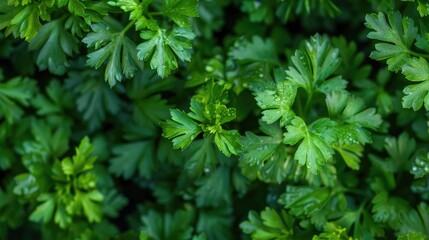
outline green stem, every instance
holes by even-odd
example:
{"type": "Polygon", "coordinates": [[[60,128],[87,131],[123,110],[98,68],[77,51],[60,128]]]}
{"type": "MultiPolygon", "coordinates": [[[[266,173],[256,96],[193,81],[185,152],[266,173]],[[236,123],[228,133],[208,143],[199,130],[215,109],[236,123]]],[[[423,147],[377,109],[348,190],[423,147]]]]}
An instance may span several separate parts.
{"type": "Polygon", "coordinates": [[[129,22],[126,26],[120,33],[121,35],[125,35],[125,34],[136,22],[136,20],[132,20],[134,21],[129,22]]]}
{"type": "Polygon", "coordinates": [[[429,58],[429,54],[421,53],[413,51],[410,51],[409,53],[414,56],[418,57],[429,58]]]}
{"type": "MultiPolygon", "coordinates": [[[[312,100],[313,94],[311,91],[308,95],[308,97],[304,107],[303,113],[306,115],[308,114],[308,111],[312,100]]],[[[304,115],[301,117],[305,117],[304,115]]]]}
{"type": "Polygon", "coordinates": [[[299,116],[303,117],[304,114],[303,109],[301,98],[297,97],[296,100],[297,98],[296,102],[297,100],[297,105],[299,116]]]}

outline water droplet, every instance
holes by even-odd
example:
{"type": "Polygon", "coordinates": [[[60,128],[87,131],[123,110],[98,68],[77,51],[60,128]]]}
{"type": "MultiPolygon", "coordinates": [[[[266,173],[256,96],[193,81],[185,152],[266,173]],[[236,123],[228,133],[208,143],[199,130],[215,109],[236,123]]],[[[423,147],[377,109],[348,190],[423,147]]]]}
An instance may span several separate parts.
{"type": "Polygon", "coordinates": [[[258,76],[261,78],[265,77],[264,76],[264,74],[260,73],[258,76]]]}
{"type": "Polygon", "coordinates": [[[413,166],[412,169],[412,171],[417,171],[417,167],[415,166],[413,166]]]}
{"type": "Polygon", "coordinates": [[[210,173],[211,169],[207,167],[204,168],[204,173],[210,173]]]}

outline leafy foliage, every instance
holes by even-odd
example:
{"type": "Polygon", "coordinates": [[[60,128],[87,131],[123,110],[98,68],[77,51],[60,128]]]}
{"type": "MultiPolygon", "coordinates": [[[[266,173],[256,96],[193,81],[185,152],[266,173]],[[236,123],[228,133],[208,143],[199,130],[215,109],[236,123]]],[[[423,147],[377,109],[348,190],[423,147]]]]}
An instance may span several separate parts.
{"type": "Polygon", "coordinates": [[[118,0],[100,1],[78,0],[0,0],[0,239],[92,240],[117,239],[137,240],[298,239],[330,240],[375,239],[429,239],[429,153],[428,149],[429,63],[428,0],[344,0],[244,0],[118,0]]]}
{"type": "Polygon", "coordinates": [[[142,69],[142,64],[137,58],[137,53],[135,44],[128,38],[124,35],[126,30],[118,23],[113,20],[107,18],[106,20],[93,25],[92,28],[92,32],[87,35],[87,36],[81,40],[89,47],[95,47],[96,51],[89,54],[87,64],[98,69],[107,59],[107,63],[105,73],[105,78],[108,82],[110,86],[114,86],[117,82],[122,80],[124,76],[127,78],[131,78],[139,68],[142,69]]]}
{"type": "Polygon", "coordinates": [[[164,78],[169,75],[171,71],[177,69],[178,67],[176,56],[183,61],[190,61],[191,55],[189,51],[191,48],[190,40],[192,40],[195,36],[189,28],[175,28],[170,32],[166,32],[165,30],[159,29],[156,31],[143,31],[140,36],[146,41],[137,46],[138,51],[138,58],[146,61],[151,59],[150,64],[151,68],[157,70],[158,75],[164,78]]]}

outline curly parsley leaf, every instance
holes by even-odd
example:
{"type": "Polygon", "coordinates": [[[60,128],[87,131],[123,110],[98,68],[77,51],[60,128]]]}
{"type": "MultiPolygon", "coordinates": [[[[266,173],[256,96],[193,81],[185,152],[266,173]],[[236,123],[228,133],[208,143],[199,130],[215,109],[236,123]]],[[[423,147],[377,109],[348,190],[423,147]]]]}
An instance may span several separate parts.
{"type": "Polygon", "coordinates": [[[410,56],[412,46],[416,37],[418,29],[414,25],[414,21],[408,17],[402,17],[399,12],[389,13],[387,15],[387,21],[385,14],[381,12],[377,14],[372,14],[366,15],[365,24],[369,29],[373,30],[368,34],[368,38],[380,41],[382,42],[375,45],[376,50],[371,53],[370,57],[376,60],[387,60],[388,69],[392,71],[398,71],[410,56]]]}
{"type": "Polygon", "coordinates": [[[190,28],[175,27],[172,31],[169,31],[162,29],[143,31],[140,35],[142,39],[147,40],[137,46],[138,52],[138,59],[146,61],[150,60],[150,65],[152,69],[156,69],[159,76],[163,78],[167,77],[172,71],[178,68],[178,64],[176,56],[182,61],[191,61],[191,55],[190,50],[192,49],[191,40],[195,38],[195,35],[190,28]]]}
{"type": "Polygon", "coordinates": [[[84,38],[81,40],[89,47],[94,47],[95,51],[88,54],[87,64],[93,67],[98,68],[107,61],[105,72],[105,78],[111,87],[117,83],[122,81],[124,77],[129,78],[133,77],[138,70],[142,70],[143,63],[137,58],[136,44],[125,35],[127,28],[123,28],[120,23],[110,18],[105,18],[104,20],[92,25],[92,31],[84,38]]]}

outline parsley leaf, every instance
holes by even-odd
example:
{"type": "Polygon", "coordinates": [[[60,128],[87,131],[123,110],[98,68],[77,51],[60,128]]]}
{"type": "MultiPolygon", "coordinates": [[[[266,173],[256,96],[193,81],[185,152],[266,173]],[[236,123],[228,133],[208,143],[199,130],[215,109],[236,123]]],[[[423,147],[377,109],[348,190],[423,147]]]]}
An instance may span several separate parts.
{"type": "Polygon", "coordinates": [[[171,240],[175,239],[180,240],[186,240],[191,238],[193,229],[190,224],[194,217],[194,213],[192,209],[178,210],[173,214],[169,213],[161,214],[152,210],[151,210],[141,218],[144,225],[143,230],[143,235],[148,235],[149,239],[160,240],[171,240]]]}
{"type": "Polygon", "coordinates": [[[8,123],[12,123],[18,120],[23,115],[23,111],[18,104],[25,106],[29,105],[29,101],[35,91],[36,86],[34,81],[28,78],[18,77],[13,78],[7,81],[4,80],[0,72],[0,119],[5,118],[8,123]]]}
{"type": "Polygon", "coordinates": [[[295,83],[298,87],[302,87],[310,96],[316,91],[324,93],[336,90],[344,89],[347,83],[339,76],[331,77],[340,65],[339,51],[331,46],[327,36],[322,36],[317,34],[317,35],[311,37],[310,41],[306,41],[305,48],[305,52],[297,50],[291,59],[294,66],[292,66],[286,71],[288,80],[295,83]]]}
{"type": "Polygon", "coordinates": [[[325,139],[317,132],[318,128],[322,127],[329,128],[332,126],[332,122],[328,121],[325,119],[320,119],[312,123],[308,128],[304,121],[298,117],[291,121],[291,125],[286,126],[287,131],[284,135],[284,143],[291,145],[295,145],[302,139],[295,153],[294,157],[300,165],[306,165],[309,171],[315,174],[323,165],[332,161],[334,152],[330,146],[330,142],[325,139]]]}
{"type": "Polygon", "coordinates": [[[172,119],[165,120],[167,121],[161,124],[164,131],[163,136],[167,138],[173,138],[173,146],[175,149],[179,148],[183,149],[187,148],[192,141],[201,133],[201,129],[196,122],[191,119],[184,111],[172,109],[170,112],[172,119]]]}
{"type": "Polygon", "coordinates": [[[263,115],[262,120],[269,124],[271,124],[279,120],[280,120],[280,125],[283,126],[287,125],[295,116],[295,114],[291,108],[295,100],[297,92],[297,87],[294,82],[288,81],[283,81],[280,79],[275,79],[278,81],[273,88],[267,88],[264,90],[256,91],[255,99],[259,107],[263,109],[262,113],[263,115]]]}
{"type": "Polygon", "coordinates": [[[353,240],[353,238],[352,238],[347,235],[347,228],[344,228],[334,223],[330,222],[327,222],[323,227],[323,231],[324,232],[317,236],[315,236],[311,239],[314,240],[353,240]]]}
{"type": "Polygon", "coordinates": [[[288,185],[286,189],[286,193],[282,194],[279,199],[279,203],[285,205],[286,208],[290,210],[291,213],[296,216],[310,216],[315,214],[324,207],[331,197],[331,188],[325,187],[320,188],[307,186],[298,186],[288,185]]]}
{"type": "Polygon", "coordinates": [[[50,72],[60,75],[64,74],[66,70],[69,65],[67,60],[67,56],[71,56],[78,51],[77,39],[65,30],[63,21],[59,20],[55,20],[48,23],[44,24],[35,37],[30,43],[29,48],[31,50],[35,50],[40,49],[38,53],[37,62],[38,67],[39,66],[40,70],[44,70],[48,68],[50,72]]]}
{"type": "Polygon", "coordinates": [[[82,118],[88,123],[90,129],[93,130],[99,127],[106,117],[106,112],[113,114],[116,114],[120,109],[120,100],[117,94],[103,82],[102,77],[95,72],[87,71],[82,71],[80,72],[74,71],[68,73],[69,77],[66,81],[65,86],[66,89],[71,89],[77,96],[76,100],[77,110],[83,114],[82,118]]]}
{"type": "Polygon", "coordinates": [[[205,208],[200,211],[198,215],[196,230],[207,235],[207,239],[220,239],[226,237],[227,239],[231,237],[230,228],[233,221],[232,214],[232,208],[227,206],[220,206],[220,207],[212,209],[205,208]]]}
{"type": "Polygon", "coordinates": [[[427,238],[423,233],[419,232],[412,232],[405,235],[402,235],[398,236],[397,240],[426,240],[427,238]]]}
{"type": "Polygon", "coordinates": [[[105,78],[111,87],[115,85],[118,82],[122,81],[124,77],[129,78],[133,77],[137,70],[142,70],[143,63],[137,59],[136,44],[127,37],[125,35],[127,28],[123,28],[120,23],[110,18],[105,18],[104,20],[91,26],[93,31],[81,40],[89,47],[95,47],[95,51],[88,54],[87,64],[98,69],[107,59],[107,63],[105,71],[105,78]]]}
{"type": "Polygon", "coordinates": [[[295,220],[283,210],[280,213],[275,210],[267,207],[259,214],[251,210],[248,215],[248,221],[241,222],[240,227],[244,233],[251,235],[252,239],[258,240],[269,239],[289,239],[293,237],[294,233],[294,224],[295,220]]]}
{"type": "Polygon", "coordinates": [[[65,110],[70,109],[73,104],[73,98],[72,94],[65,89],[58,81],[54,80],[49,82],[49,84],[46,88],[46,96],[42,94],[38,94],[35,98],[32,103],[36,108],[39,115],[45,115],[56,114],[63,115],[65,110]]]}
{"type": "Polygon", "coordinates": [[[162,11],[163,15],[164,15],[172,19],[177,25],[181,27],[185,27],[190,26],[189,17],[198,17],[197,4],[198,6],[198,0],[163,0],[163,4],[162,11]]]}
{"type": "Polygon", "coordinates": [[[429,228],[427,222],[429,218],[429,206],[424,202],[420,202],[416,208],[399,215],[399,220],[397,224],[399,233],[404,234],[412,232],[418,232],[422,233],[427,236],[429,235],[429,228]]]}
{"type": "Polygon", "coordinates": [[[175,27],[171,32],[161,28],[154,31],[150,30],[144,31],[140,34],[141,38],[147,40],[137,46],[138,52],[138,59],[147,61],[151,58],[150,64],[151,68],[157,70],[158,75],[165,79],[172,71],[178,68],[176,56],[182,61],[191,61],[191,55],[190,50],[193,48],[190,42],[195,36],[195,35],[190,28],[175,27]]]}
{"type": "Polygon", "coordinates": [[[415,111],[419,110],[424,104],[425,109],[429,112],[429,65],[426,59],[421,57],[419,58],[411,58],[407,60],[404,64],[402,68],[402,72],[408,80],[415,82],[420,82],[420,83],[407,86],[403,91],[406,95],[402,98],[402,104],[404,108],[411,108],[415,111]]]}
{"type": "Polygon", "coordinates": [[[39,205],[36,209],[30,216],[30,220],[37,222],[39,222],[48,223],[52,218],[54,212],[55,204],[55,198],[51,195],[45,194],[40,196],[37,200],[44,203],[39,205]]]}
{"type": "Polygon", "coordinates": [[[293,178],[297,166],[296,161],[293,160],[288,152],[286,147],[283,142],[283,130],[276,124],[272,124],[268,125],[260,120],[260,130],[267,135],[261,136],[250,132],[246,132],[246,135],[242,137],[241,142],[243,146],[243,150],[241,154],[240,164],[246,176],[256,176],[264,181],[281,183],[286,177],[293,178]]]}
{"type": "Polygon", "coordinates": [[[275,1],[269,2],[262,2],[250,0],[247,0],[242,2],[241,11],[249,13],[249,20],[252,22],[261,22],[265,21],[266,23],[270,23],[274,20],[273,6],[275,3],[275,1]]]}
{"type": "Polygon", "coordinates": [[[25,38],[26,41],[31,41],[35,37],[42,26],[40,20],[48,21],[52,19],[48,10],[51,7],[55,4],[55,0],[42,0],[40,1],[32,1],[28,4],[22,4],[22,6],[16,6],[19,4],[14,4],[16,8],[15,9],[5,8],[6,12],[8,10],[16,14],[6,14],[5,18],[9,17],[8,22],[8,26],[6,30],[7,35],[11,33],[16,37],[25,38]]]}
{"type": "Polygon", "coordinates": [[[395,197],[390,197],[387,192],[384,191],[379,193],[373,198],[372,202],[374,205],[372,209],[374,221],[378,222],[391,223],[397,223],[401,214],[397,213],[403,212],[407,212],[410,208],[407,201],[403,199],[395,197]]]}
{"type": "Polygon", "coordinates": [[[216,165],[221,157],[221,155],[214,145],[213,138],[214,137],[210,136],[200,140],[196,140],[190,144],[185,153],[188,159],[185,165],[185,168],[190,176],[195,177],[200,177],[204,171],[205,174],[209,172],[213,169],[215,169],[216,165]]]}
{"type": "Polygon", "coordinates": [[[239,141],[240,135],[237,130],[225,130],[222,125],[235,119],[236,115],[236,109],[227,107],[224,103],[228,101],[226,92],[224,87],[211,81],[201,89],[201,92],[192,99],[190,108],[191,112],[187,114],[180,110],[171,110],[170,112],[172,119],[160,124],[164,130],[163,136],[167,138],[173,138],[173,144],[174,148],[178,148],[185,149],[199,133],[204,132],[204,138],[214,134],[214,141],[219,149],[224,155],[229,156],[232,154],[237,155],[241,149],[241,145],[239,141]],[[201,123],[194,122],[195,120],[201,123]]]}
{"type": "Polygon", "coordinates": [[[251,62],[255,61],[271,63],[278,64],[279,62],[276,51],[273,41],[269,39],[264,40],[258,36],[254,36],[251,41],[243,40],[235,42],[233,47],[229,52],[229,56],[237,60],[245,62],[251,62]]]}
{"type": "Polygon", "coordinates": [[[387,15],[387,21],[384,13],[380,12],[377,14],[371,14],[367,15],[365,25],[373,31],[368,34],[368,38],[383,42],[375,45],[376,50],[371,53],[370,57],[377,60],[387,60],[388,69],[392,71],[398,71],[409,57],[411,52],[411,47],[416,37],[418,29],[414,26],[414,22],[411,18],[405,17],[403,18],[399,12],[389,13],[387,15]]]}
{"type": "Polygon", "coordinates": [[[207,206],[217,207],[226,203],[231,203],[231,196],[232,186],[231,182],[230,169],[224,166],[220,166],[208,175],[198,180],[196,184],[198,188],[195,193],[196,195],[196,202],[198,206],[209,207],[207,206]]]}
{"type": "Polygon", "coordinates": [[[340,124],[338,131],[339,139],[339,143],[344,145],[360,143],[358,144],[364,144],[372,142],[370,132],[364,128],[375,129],[381,125],[382,120],[380,115],[376,114],[374,108],[365,109],[365,105],[362,99],[355,97],[344,91],[334,91],[327,95],[326,102],[330,116],[340,124]]]}
{"type": "Polygon", "coordinates": [[[55,222],[62,228],[65,228],[71,224],[73,216],[85,216],[89,222],[97,222],[101,221],[101,206],[100,202],[104,199],[100,191],[96,187],[96,182],[97,178],[91,171],[97,158],[91,155],[93,147],[89,142],[89,138],[85,137],[76,149],[76,153],[72,158],[67,157],[60,161],[55,161],[52,167],[50,184],[47,192],[42,193],[38,196],[37,200],[41,202],[36,208],[30,216],[30,220],[45,223],[50,222],[53,217],[55,222]],[[66,190],[73,187],[73,192],[66,190]]]}
{"type": "Polygon", "coordinates": [[[137,170],[139,175],[150,179],[154,165],[153,160],[154,156],[153,151],[153,141],[147,140],[142,141],[134,142],[116,146],[112,150],[115,157],[111,159],[110,164],[109,170],[117,176],[121,176],[126,179],[130,179],[137,170]]]}
{"type": "Polygon", "coordinates": [[[130,15],[129,19],[135,21],[136,30],[141,30],[147,28],[152,29],[150,30],[155,30],[158,28],[158,24],[156,20],[154,19],[148,18],[143,14],[144,12],[149,6],[152,1],[145,1],[141,2],[138,0],[113,0],[108,2],[110,5],[119,7],[125,12],[130,12],[130,15]]]}

